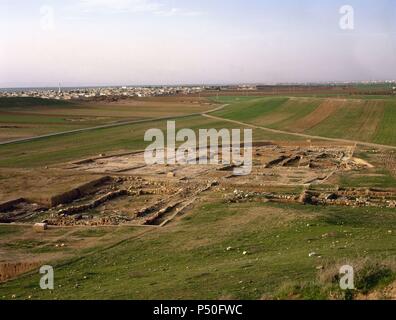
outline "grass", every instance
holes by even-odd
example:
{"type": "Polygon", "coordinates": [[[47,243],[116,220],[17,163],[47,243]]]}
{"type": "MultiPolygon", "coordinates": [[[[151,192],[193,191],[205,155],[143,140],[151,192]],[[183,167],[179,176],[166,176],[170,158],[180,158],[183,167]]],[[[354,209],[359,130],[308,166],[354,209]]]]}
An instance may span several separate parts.
{"type": "Polygon", "coordinates": [[[6,236],[13,235],[17,234],[21,232],[20,228],[13,226],[5,226],[0,225],[0,236],[6,236]]]}
{"type": "Polygon", "coordinates": [[[371,264],[365,266],[358,274],[356,281],[356,288],[364,294],[368,294],[371,290],[377,287],[383,287],[395,280],[395,275],[392,269],[386,266],[379,264],[371,264]]]}
{"type": "Polygon", "coordinates": [[[311,206],[256,204],[226,204],[212,199],[212,202],[200,205],[192,213],[177,224],[122,243],[108,250],[99,250],[86,257],[55,267],[55,290],[51,292],[34,289],[38,286],[39,274],[34,273],[0,285],[0,297],[9,298],[14,293],[19,299],[32,295],[33,299],[181,299],[215,299],[227,297],[239,299],[258,299],[262,297],[281,297],[285,291],[285,286],[295,288],[295,298],[313,299],[328,298],[335,283],[320,283],[317,265],[333,266],[336,262],[346,259],[354,262],[364,256],[376,263],[395,255],[394,236],[387,232],[396,228],[395,209],[376,210],[371,208],[342,208],[324,207],[319,209],[311,206]],[[312,251],[320,253],[322,258],[307,256],[312,251]],[[324,234],[333,234],[327,238],[324,234]]]}
{"type": "Polygon", "coordinates": [[[340,176],[339,181],[341,187],[373,187],[390,188],[394,188],[396,185],[396,179],[391,175],[389,171],[383,168],[375,170],[374,169],[372,174],[368,173],[364,174],[358,172],[354,172],[344,173],[340,176]]]}
{"type": "MultiPolygon", "coordinates": [[[[0,146],[0,167],[31,167],[44,166],[52,164],[95,155],[117,150],[142,150],[147,147],[149,143],[144,141],[144,135],[146,131],[151,128],[158,128],[166,131],[166,121],[153,121],[151,122],[95,130],[58,136],[43,138],[38,140],[11,144],[0,146]]],[[[178,119],[176,122],[178,129],[185,128],[189,128],[195,130],[208,128],[215,128],[219,129],[226,128],[238,128],[238,126],[232,123],[208,119],[201,116],[193,116],[182,119],[178,119]]],[[[254,140],[275,140],[279,139],[288,140],[290,137],[270,133],[260,130],[254,130],[254,140]]]]}
{"type": "MultiPolygon", "coordinates": [[[[145,131],[150,128],[165,128],[165,122],[155,121],[148,123],[129,125],[47,138],[29,142],[10,145],[0,146],[0,167],[30,167],[43,166],[120,149],[136,150],[143,149],[148,145],[143,140],[145,131]]],[[[393,133],[393,125],[396,118],[396,103],[391,100],[384,101],[380,100],[352,100],[322,122],[304,132],[316,135],[340,138],[353,139],[396,145],[396,139],[393,133]]],[[[270,127],[287,131],[300,119],[314,112],[322,100],[315,98],[305,98],[293,99],[285,97],[219,97],[218,101],[222,103],[230,103],[228,107],[214,113],[218,116],[250,123],[258,123],[270,127]]],[[[180,129],[184,127],[193,129],[206,128],[232,128],[236,125],[226,122],[204,119],[201,115],[177,120],[180,129]]],[[[300,138],[288,135],[282,135],[254,129],[254,140],[274,140],[279,141],[300,140],[300,138]]],[[[47,121],[44,116],[41,121],[47,121]]],[[[19,117],[13,113],[12,117],[19,117]]]]}
{"type": "MultiPolygon", "coordinates": [[[[310,126],[310,122],[306,123],[302,122],[306,127],[298,131],[310,135],[370,142],[389,145],[396,145],[396,136],[394,132],[394,124],[396,120],[396,98],[391,96],[361,96],[357,97],[334,97],[331,102],[338,107],[327,116],[310,126]]],[[[280,130],[293,132],[293,125],[300,120],[309,118],[320,105],[328,101],[328,97],[305,97],[301,96],[297,98],[278,96],[280,97],[218,97],[218,101],[230,104],[226,108],[215,113],[215,115],[229,119],[250,123],[280,130]]]]}
{"type": "Polygon", "coordinates": [[[228,119],[249,122],[257,118],[274,112],[283,104],[289,99],[287,98],[279,97],[273,98],[253,98],[247,99],[242,102],[238,102],[222,110],[216,112],[213,114],[220,117],[224,117],[228,119]]]}
{"type": "Polygon", "coordinates": [[[373,141],[381,144],[396,145],[396,136],[394,127],[396,122],[396,101],[387,101],[385,105],[385,111],[380,125],[374,137],[373,141]]]}
{"type": "Polygon", "coordinates": [[[39,106],[71,106],[74,104],[68,101],[52,99],[47,99],[28,97],[0,97],[0,109],[21,108],[27,108],[39,106]]]}
{"type": "MultiPolygon", "coordinates": [[[[55,269],[55,290],[51,292],[38,289],[40,274],[34,272],[0,285],[0,299],[8,299],[15,294],[17,298],[52,299],[208,299],[230,298],[239,299],[282,298],[310,299],[345,298],[337,285],[338,265],[347,263],[357,267],[357,285],[360,293],[366,293],[385,286],[395,279],[395,266],[382,264],[395,258],[396,209],[333,207],[256,203],[229,204],[221,201],[221,195],[212,192],[199,202],[191,213],[163,228],[140,235],[136,229],[94,229],[78,230],[60,241],[71,244],[66,248],[67,254],[75,254],[73,259],[48,261],[55,269]],[[83,241],[91,242],[91,246],[73,249],[83,241]],[[361,264],[362,259],[369,259],[370,264],[361,264]],[[110,238],[114,241],[111,247],[106,247],[110,238]],[[313,251],[321,256],[308,257],[313,251]]],[[[0,146],[0,167],[27,168],[44,166],[113,151],[143,149],[148,145],[143,140],[145,131],[150,128],[165,129],[166,121],[150,122],[40,139],[35,141],[0,146]]],[[[334,114],[319,124],[315,130],[321,127],[321,135],[335,135],[346,138],[353,137],[393,144],[394,100],[348,102],[338,115],[334,114]],[[364,129],[374,121],[377,125],[368,130],[364,129]]],[[[316,110],[321,99],[296,100],[285,97],[220,97],[219,101],[231,105],[215,114],[228,118],[253,123],[257,121],[286,131],[294,122],[316,110]]],[[[57,252],[50,239],[31,240],[19,238],[20,229],[13,226],[0,226],[0,235],[6,237],[19,236],[16,241],[5,241],[3,249],[40,255],[57,252]]],[[[369,186],[394,187],[396,182],[385,169],[373,169],[373,174],[365,175],[353,171],[341,176],[340,184],[344,186],[369,186]]],[[[235,124],[219,120],[212,120],[199,115],[176,120],[178,128],[189,128],[196,130],[203,128],[235,128],[235,124]]],[[[274,134],[261,130],[254,130],[254,140],[290,140],[291,136],[274,134]]]]}
{"type": "MultiPolygon", "coordinates": [[[[279,129],[286,129],[293,125],[297,120],[303,118],[311,113],[317,109],[321,101],[317,99],[307,100],[309,101],[303,100],[288,100],[282,107],[279,111],[282,115],[280,119],[274,123],[269,126],[270,128],[279,129]]],[[[257,124],[260,124],[260,118],[257,122],[257,124]]]]}
{"type": "Polygon", "coordinates": [[[98,238],[102,237],[108,233],[108,230],[97,228],[99,229],[92,229],[80,230],[73,233],[73,236],[78,237],[85,238],[87,237],[98,238]]]}
{"type": "Polygon", "coordinates": [[[158,118],[172,116],[180,116],[188,114],[200,113],[214,107],[205,100],[195,101],[191,101],[186,98],[181,98],[177,99],[169,97],[164,98],[142,99],[130,99],[112,103],[100,102],[91,102],[79,101],[71,102],[34,98],[0,98],[0,141],[6,141],[19,138],[23,138],[56,132],[68,131],[81,128],[93,127],[104,124],[115,123],[123,121],[129,121],[158,118]]]}
{"type": "Polygon", "coordinates": [[[6,243],[6,247],[13,249],[37,249],[37,247],[45,245],[46,243],[42,241],[29,239],[30,240],[21,240],[15,241],[11,243],[6,243]]]}
{"type": "Polygon", "coordinates": [[[363,101],[352,101],[345,103],[340,101],[339,103],[340,107],[327,118],[312,128],[306,131],[307,134],[318,135],[337,138],[344,138],[352,140],[356,140],[372,142],[378,128],[383,125],[381,121],[383,117],[383,102],[363,101]]]}
{"type": "Polygon", "coordinates": [[[1,123],[25,124],[50,124],[48,125],[55,124],[64,124],[69,122],[65,119],[57,117],[49,117],[41,115],[31,115],[17,114],[13,113],[15,114],[1,114],[1,123]]]}

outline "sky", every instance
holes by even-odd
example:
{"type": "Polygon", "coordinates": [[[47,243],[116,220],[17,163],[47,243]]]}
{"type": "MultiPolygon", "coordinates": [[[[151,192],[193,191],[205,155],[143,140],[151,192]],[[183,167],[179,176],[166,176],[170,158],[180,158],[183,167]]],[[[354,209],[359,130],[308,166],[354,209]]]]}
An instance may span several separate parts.
{"type": "Polygon", "coordinates": [[[269,83],[344,81],[385,80],[396,80],[396,0],[281,0],[275,1],[259,0],[46,0],[0,0],[0,87],[19,87],[62,86],[113,85],[143,85],[269,83]],[[340,13],[340,9],[347,4],[354,10],[350,11],[340,13]]]}

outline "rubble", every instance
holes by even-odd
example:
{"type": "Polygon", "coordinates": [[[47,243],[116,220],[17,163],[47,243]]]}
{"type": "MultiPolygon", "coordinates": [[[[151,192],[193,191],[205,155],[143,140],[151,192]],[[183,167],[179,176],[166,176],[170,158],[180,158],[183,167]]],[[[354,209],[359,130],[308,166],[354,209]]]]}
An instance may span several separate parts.
{"type": "Polygon", "coordinates": [[[20,221],[25,221],[34,217],[46,210],[44,206],[30,201],[23,198],[21,198],[14,200],[10,201],[0,204],[0,223],[10,223],[20,221]]]}
{"type": "Polygon", "coordinates": [[[113,199],[117,197],[123,196],[128,194],[127,190],[118,190],[116,191],[112,191],[89,203],[83,205],[77,206],[72,206],[64,209],[60,209],[58,212],[59,215],[64,215],[62,216],[75,214],[87,211],[95,208],[108,201],[113,199]]]}
{"type": "MultiPolygon", "coordinates": [[[[116,155],[101,154],[97,157],[61,165],[59,169],[87,172],[104,176],[51,198],[48,206],[40,206],[22,198],[0,205],[0,222],[21,222],[28,221],[35,222],[47,218],[42,223],[60,226],[94,226],[127,224],[132,225],[152,225],[163,226],[190,207],[208,190],[221,193],[225,203],[265,202],[296,203],[307,205],[329,205],[363,207],[396,207],[396,190],[373,188],[340,188],[336,186],[325,188],[326,182],[336,173],[351,170],[362,170],[373,167],[369,162],[353,157],[355,146],[312,145],[302,146],[282,146],[269,143],[263,143],[255,147],[255,155],[252,172],[249,176],[236,176],[231,173],[235,166],[226,164],[214,165],[210,164],[196,165],[181,164],[169,165],[158,164],[149,166],[144,163],[144,152],[126,152],[116,155]]],[[[220,153],[211,155],[221,157],[220,153]]]]}
{"type": "Polygon", "coordinates": [[[302,194],[282,194],[263,192],[257,192],[237,190],[230,194],[225,194],[224,199],[225,203],[258,202],[265,202],[270,201],[275,202],[308,204],[313,205],[326,205],[360,207],[381,207],[396,208],[396,192],[386,192],[386,198],[383,192],[376,192],[369,189],[363,189],[359,191],[352,188],[350,189],[340,189],[339,191],[331,192],[322,192],[314,190],[305,190],[300,193],[302,194]],[[393,198],[395,200],[389,200],[389,198],[393,198]]]}

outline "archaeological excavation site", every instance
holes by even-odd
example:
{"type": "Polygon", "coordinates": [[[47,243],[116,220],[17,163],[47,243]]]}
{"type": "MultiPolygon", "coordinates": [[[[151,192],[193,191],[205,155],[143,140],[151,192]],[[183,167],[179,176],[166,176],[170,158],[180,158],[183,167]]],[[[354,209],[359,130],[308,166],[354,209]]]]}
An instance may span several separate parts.
{"type": "MultiPolygon", "coordinates": [[[[23,1],[0,0],[0,25],[5,26],[0,47],[0,308],[9,303],[13,314],[21,308],[11,305],[18,300],[28,300],[30,311],[34,301],[57,301],[38,305],[40,316],[54,304],[56,311],[76,313],[76,309],[59,307],[58,301],[100,301],[99,307],[84,309],[92,316],[93,311],[114,313],[120,310],[101,301],[131,301],[124,306],[135,317],[143,311],[143,319],[249,319],[271,306],[264,301],[301,300],[396,300],[396,0],[358,1],[248,1],[115,0],[23,1]]],[[[273,305],[277,313],[291,310],[273,305]]],[[[339,308],[328,308],[338,314],[339,308]]]]}
{"type": "MultiPolygon", "coordinates": [[[[396,207],[396,190],[391,188],[363,187],[351,187],[340,185],[338,180],[346,174],[364,175],[375,169],[375,165],[355,156],[357,146],[339,145],[328,143],[295,143],[274,144],[267,143],[256,143],[253,147],[253,165],[251,174],[244,176],[234,174],[235,165],[209,164],[194,164],[190,163],[169,165],[165,164],[145,165],[144,152],[116,153],[94,157],[57,165],[53,168],[65,174],[90,174],[91,180],[85,183],[51,196],[40,202],[20,196],[0,204],[0,222],[4,224],[22,224],[31,225],[44,230],[50,226],[64,227],[83,226],[87,227],[108,226],[165,226],[178,216],[188,213],[195,202],[209,194],[216,194],[226,202],[287,202],[311,206],[396,207]]],[[[209,159],[222,158],[221,147],[218,153],[214,153],[208,150],[209,159]]],[[[384,158],[381,152],[372,151],[378,159],[384,158]]]]}

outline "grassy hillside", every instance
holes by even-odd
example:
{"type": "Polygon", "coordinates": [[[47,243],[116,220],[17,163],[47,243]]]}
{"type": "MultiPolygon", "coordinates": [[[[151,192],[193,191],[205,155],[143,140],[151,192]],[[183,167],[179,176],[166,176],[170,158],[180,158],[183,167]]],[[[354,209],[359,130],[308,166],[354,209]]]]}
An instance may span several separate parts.
{"type": "Polygon", "coordinates": [[[12,295],[25,300],[29,295],[33,299],[181,299],[211,299],[226,298],[249,299],[272,298],[295,298],[314,299],[336,297],[344,298],[339,290],[336,278],[339,266],[348,263],[356,266],[357,288],[371,290],[388,284],[394,280],[393,265],[385,263],[393,257],[395,236],[387,231],[396,229],[395,209],[353,208],[324,207],[318,212],[317,207],[259,204],[226,204],[216,199],[215,193],[209,203],[198,205],[193,212],[174,224],[136,238],[134,229],[131,229],[131,239],[107,250],[98,249],[90,255],[55,266],[55,290],[51,292],[37,289],[40,276],[38,272],[0,285],[0,298],[9,299],[12,295]],[[315,257],[308,255],[316,251],[315,257]]]}

